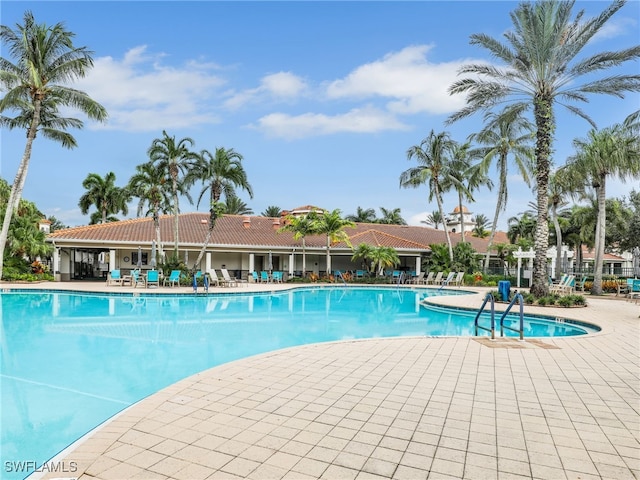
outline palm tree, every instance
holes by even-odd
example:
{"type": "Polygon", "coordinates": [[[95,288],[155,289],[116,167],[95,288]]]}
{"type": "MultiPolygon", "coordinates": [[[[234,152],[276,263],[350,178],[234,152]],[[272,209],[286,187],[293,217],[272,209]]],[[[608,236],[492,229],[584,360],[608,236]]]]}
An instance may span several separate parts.
{"type": "Polygon", "coordinates": [[[567,102],[588,102],[588,94],[597,93],[622,97],[624,92],[640,90],[640,74],[623,74],[597,78],[594,74],[640,57],[640,45],[623,50],[597,53],[588,58],[578,59],[578,55],[614,14],[624,6],[625,0],[616,0],[595,18],[585,19],[581,10],[572,21],[571,14],[575,1],[551,0],[547,1],[521,3],[511,15],[514,29],[505,33],[506,43],[502,43],[486,34],[471,35],[471,43],[485,48],[495,57],[504,62],[504,67],[484,64],[470,64],[461,68],[460,73],[468,76],[455,82],[449,89],[451,94],[467,93],[467,105],[448,118],[450,123],[480,111],[487,112],[506,102],[512,102],[510,111],[518,113],[533,109],[536,128],[535,166],[537,193],[537,227],[535,237],[535,256],[531,292],[538,297],[548,294],[548,284],[546,268],[546,253],[548,245],[548,187],[554,126],[554,104],[560,103],[594,125],[590,118],[578,107],[567,102]]]}
{"type": "Polygon", "coordinates": [[[550,209],[551,220],[554,227],[556,243],[556,279],[562,262],[562,258],[563,254],[562,250],[563,238],[562,229],[560,223],[560,218],[563,213],[562,208],[568,204],[565,198],[572,190],[571,180],[561,169],[551,174],[549,181],[549,198],[548,202],[550,209]]]}
{"type": "MultiPolygon", "coordinates": [[[[209,226],[207,234],[194,266],[199,265],[210,240],[217,219],[225,210],[231,214],[229,202],[230,198],[236,198],[235,189],[239,188],[248,192],[251,199],[253,197],[253,192],[242,164],[243,156],[232,149],[216,148],[214,156],[207,150],[202,151],[197,162],[187,175],[190,180],[186,183],[190,183],[191,178],[201,180],[203,184],[197,203],[197,207],[207,191],[209,192],[209,226]],[[226,197],[228,205],[224,206],[219,202],[223,193],[226,197]]],[[[236,212],[242,214],[248,213],[245,205],[242,212],[236,212]]],[[[240,211],[240,204],[236,202],[235,208],[240,211]]]]}
{"type": "Polygon", "coordinates": [[[525,240],[528,243],[532,244],[534,240],[537,227],[536,228],[537,219],[528,211],[518,216],[513,216],[508,219],[508,228],[507,235],[511,244],[522,243],[521,240],[525,240]]]}
{"type": "Polygon", "coordinates": [[[71,107],[79,110],[92,120],[103,121],[107,119],[107,110],[85,93],[66,86],[67,82],[83,77],[93,65],[92,53],[84,47],[75,47],[72,42],[73,33],[67,30],[59,23],[51,27],[36,24],[33,14],[27,10],[24,16],[24,23],[13,30],[6,26],[0,26],[0,39],[15,59],[16,63],[0,56],[0,89],[5,93],[0,102],[0,114],[9,111],[17,111],[17,117],[0,116],[0,125],[10,128],[26,128],[26,143],[24,152],[12,186],[0,234],[0,280],[2,275],[8,232],[12,217],[19,204],[27,175],[33,143],[38,132],[45,137],[60,143],[68,149],[76,145],[75,139],[64,130],[69,127],[80,128],[84,125],[80,120],[60,117],[59,108],[71,107]]]}
{"type": "Polygon", "coordinates": [[[511,155],[514,163],[526,184],[530,186],[530,179],[529,175],[531,170],[532,150],[530,143],[533,125],[523,117],[508,111],[500,115],[490,112],[484,115],[485,125],[480,132],[470,137],[481,144],[479,151],[483,158],[480,167],[484,173],[488,173],[491,163],[495,162],[498,173],[498,191],[496,205],[484,262],[484,271],[488,269],[491,249],[496,232],[500,213],[505,210],[508,198],[508,190],[507,186],[509,157],[511,155]]]}
{"type": "Polygon", "coordinates": [[[172,207],[174,218],[174,255],[176,258],[178,254],[179,238],[179,194],[185,195],[190,202],[191,200],[188,189],[191,185],[187,182],[193,178],[186,175],[198,159],[198,154],[189,150],[195,143],[189,136],[177,141],[174,137],[170,137],[163,129],[163,137],[160,139],[154,139],[147,153],[152,164],[165,175],[168,181],[164,186],[169,188],[172,198],[172,207]]]}
{"type": "MultiPolygon", "coordinates": [[[[442,202],[443,185],[445,185],[450,172],[451,158],[454,143],[447,132],[436,133],[432,130],[428,136],[419,145],[411,147],[406,154],[409,160],[415,158],[418,163],[418,167],[413,167],[403,172],[400,177],[400,186],[404,188],[417,188],[427,183],[429,188],[428,200],[432,201],[435,197],[438,207],[438,211],[441,218],[445,218],[442,202]]],[[[453,250],[450,236],[446,226],[444,229],[448,247],[450,260],[453,261],[453,250]]]]}
{"type": "Polygon", "coordinates": [[[401,215],[401,209],[399,208],[391,209],[387,209],[383,207],[379,207],[382,214],[382,218],[377,221],[377,223],[386,224],[403,225],[407,225],[406,221],[405,221],[401,215]]]}
{"type": "Polygon", "coordinates": [[[440,212],[436,210],[427,216],[426,220],[422,220],[421,223],[429,225],[431,225],[437,230],[440,224],[444,225],[444,220],[440,212]]]}
{"type": "Polygon", "coordinates": [[[342,218],[340,209],[336,209],[330,212],[325,212],[317,217],[315,229],[315,233],[326,235],[327,242],[326,261],[326,271],[328,276],[331,272],[331,259],[330,252],[332,243],[340,242],[344,242],[351,247],[351,245],[348,234],[343,230],[346,228],[355,228],[355,223],[349,220],[342,218]]]}
{"type": "Polygon", "coordinates": [[[127,188],[130,192],[132,196],[138,197],[139,201],[137,209],[137,216],[140,217],[143,213],[146,204],[148,207],[146,215],[151,214],[153,220],[157,247],[159,257],[164,257],[164,252],[162,247],[162,243],[159,217],[161,212],[165,213],[171,210],[171,205],[170,192],[164,186],[167,181],[164,172],[154,167],[152,161],[136,166],[136,171],[129,181],[127,188]]]}
{"type": "Polygon", "coordinates": [[[362,259],[363,264],[366,265],[366,270],[371,274],[372,262],[372,252],[373,248],[370,244],[364,243],[360,243],[353,251],[353,255],[351,259],[354,262],[362,259]]]}
{"type": "Polygon", "coordinates": [[[355,214],[348,215],[344,218],[353,222],[360,223],[376,223],[376,216],[374,208],[363,209],[362,207],[358,206],[355,214]]]}
{"type": "Polygon", "coordinates": [[[314,210],[309,213],[310,214],[297,216],[293,215],[287,215],[284,220],[285,222],[283,226],[278,229],[278,233],[285,232],[292,232],[295,240],[302,240],[302,249],[303,253],[302,266],[302,276],[306,277],[306,247],[305,236],[316,234],[317,214],[314,210]]]}
{"type": "Polygon", "coordinates": [[[485,238],[490,235],[490,232],[485,229],[491,221],[483,214],[477,214],[474,218],[475,226],[472,232],[472,235],[481,238],[485,238]]]}
{"type": "Polygon", "coordinates": [[[234,194],[229,196],[226,196],[222,211],[225,213],[232,215],[251,215],[255,212],[242,200],[234,194]]]}
{"type": "Polygon", "coordinates": [[[81,197],[78,204],[81,210],[81,213],[86,215],[92,206],[96,206],[98,215],[92,216],[91,225],[96,219],[98,223],[107,223],[108,219],[120,212],[124,215],[128,215],[128,210],[127,203],[130,199],[130,195],[126,188],[122,188],[115,185],[116,176],[114,172],[108,172],[103,179],[98,173],[89,173],[81,185],[87,190],[81,197]]]}
{"type": "Polygon", "coordinates": [[[269,206],[260,214],[264,217],[273,218],[278,218],[282,215],[282,211],[279,206],[275,206],[271,205],[273,206],[269,206]]]}
{"type": "Polygon", "coordinates": [[[392,247],[378,246],[371,249],[369,256],[373,264],[377,276],[386,268],[390,268],[394,267],[400,263],[400,259],[396,250],[392,247]]]}
{"type": "Polygon", "coordinates": [[[623,181],[627,178],[640,178],[640,141],[628,122],[600,130],[592,129],[588,135],[588,139],[575,139],[574,144],[577,153],[570,158],[567,165],[568,175],[576,175],[589,181],[595,190],[596,194],[598,209],[596,228],[594,275],[594,280],[591,294],[602,295],[602,268],[604,257],[606,226],[606,181],[609,176],[615,176],[623,181]]]}
{"type": "Polygon", "coordinates": [[[446,185],[455,190],[458,195],[458,210],[460,226],[461,242],[465,243],[464,215],[463,200],[474,201],[473,196],[473,192],[485,185],[491,189],[493,185],[492,181],[487,176],[485,171],[477,165],[471,163],[472,157],[477,156],[477,151],[471,149],[471,145],[469,142],[462,144],[454,142],[453,149],[453,159],[446,185]]]}

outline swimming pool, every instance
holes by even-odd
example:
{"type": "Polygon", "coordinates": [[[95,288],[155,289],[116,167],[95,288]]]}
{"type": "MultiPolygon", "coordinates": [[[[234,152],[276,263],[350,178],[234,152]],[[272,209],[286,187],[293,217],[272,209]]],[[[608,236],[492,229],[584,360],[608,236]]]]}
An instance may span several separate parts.
{"type": "MultiPolygon", "coordinates": [[[[424,307],[420,303],[426,296],[460,294],[465,292],[393,288],[338,288],[324,287],[270,293],[211,295],[147,295],[17,291],[0,293],[2,357],[2,478],[21,478],[25,475],[6,471],[6,462],[45,461],[109,417],[148,395],[189,375],[229,361],[276,349],[309,343],[351,339],[416,335],[420,336],[473,335],[474,312],[424,307]]],[[[526,336],[577,335],[587,333],[588,329],[579,325],[546,321],[529,316],[526,321],[526,336]]]]}

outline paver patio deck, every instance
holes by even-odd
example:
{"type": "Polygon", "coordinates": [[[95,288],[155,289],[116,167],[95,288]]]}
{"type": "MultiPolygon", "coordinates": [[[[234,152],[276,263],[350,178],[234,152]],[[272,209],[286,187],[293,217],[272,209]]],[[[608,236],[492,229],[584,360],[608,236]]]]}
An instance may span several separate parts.
{"type": "MultiPolygon", "coordinates": [[[[219,366],[178,382],[128,408],[64,452],[56,460],[78,463],[77,477],[84,479],[313,479],[635,479],[640,479],[640,305],[621,299],[588,298],[589,307],[575,309],[526,307],[525,311],[588,321],[603,327],[599,333],[578,337],[488,341],[471,338],[403,338],[360,340],[302,346],[264,354],[219,366]]],[[[481,294],[431,298],[441,305],[478,308],[483,300],[481,294]]],[[[71,283],[69,288],[96,288],[89,284],[71,283]]],[[[275,289],[287,286],[250,285],[250,288],[275,289]]],[[[42,478],[61,478],[60,472],[42,478]]]]}

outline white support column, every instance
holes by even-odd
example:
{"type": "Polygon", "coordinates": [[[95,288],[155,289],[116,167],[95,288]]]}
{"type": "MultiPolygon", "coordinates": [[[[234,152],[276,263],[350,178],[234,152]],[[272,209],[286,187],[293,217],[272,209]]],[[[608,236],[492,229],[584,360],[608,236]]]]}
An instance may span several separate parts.
{"type": "Polygon", "coordinates": [[[420,274],[421,272],[421,257],[419,256],[417,257],[416,258],[416,264],[415,266],[416,276],[420,274]]]}
{"type": "Polygon", "coordinates": [[[115,270],[116,268],[116,250],[112,249],[109,252],[109,271],[115,270]]]}
{"type": "Polygon", "coordinates": [[[206,252],[205,255],[205,272],[209,272],[211,269],[211,252],[206,252]]]}
{"type": "Polygon", "coordinates": [[[250,253],[249,256],[249,266],[248,268],[250,276],[251,274],[251,273],[255,271],[255,255],[254,253],[250,253]]]}
{"type": "Polygon", "coordinates": [[[53,258],[53,270],[54,274],[56,274],[61,271],[60,270],[60,248],[56,247],[55,249],[54,247],[53,258]]]}
{"type": "Polygon", "coordinates": [[[292,252],[289,256],[289,270],[288,272],[291,277],[294,275],[295,268],[295,253],[292,252]]]}

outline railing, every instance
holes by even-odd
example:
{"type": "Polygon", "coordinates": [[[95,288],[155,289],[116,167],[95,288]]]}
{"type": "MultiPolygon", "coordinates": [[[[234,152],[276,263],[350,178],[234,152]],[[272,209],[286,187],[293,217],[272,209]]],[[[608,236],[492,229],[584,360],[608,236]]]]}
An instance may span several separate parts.
{"type": "Polygon", "coordinates": [[[524,306],[524,302],[522,294],[518,293],[517,292],[505,311],[500,318],[500,336],[503,337],[504,335],[504,329],[510,330],[519,333],[520,340],[524,340],[524,322],[523,318],[524,306]],[[515,329],[504,325],[504,320],[507,315],[514,304],[516,300],[518,300],[520,309],[519,315],[520,319],[519,325],[520,329],[515,329]]]}
{"type": "Polygon", "coordinates": [[[490,332],[491,336],[491,339],[495,339],[495,301],[493,295],[489,292],[485,297],[483,303],[476,316],[474,321],[475,331],[475,336],[478,336],[478,329],[481,329],[490,332]],[[487,328],[479,325],[478,322],[480,316],[489,300],[491,301],[491,327],[487,328]]]}
{"type": "Polygon", "coordinates": [[[400,272],[400,274],[398,276],[396,286],[399,287],[400,283],[403,283],[404,276],[404,272],[400,272]]]}

